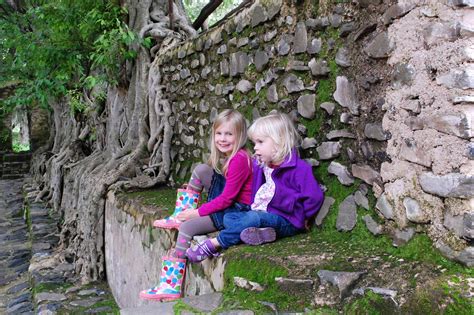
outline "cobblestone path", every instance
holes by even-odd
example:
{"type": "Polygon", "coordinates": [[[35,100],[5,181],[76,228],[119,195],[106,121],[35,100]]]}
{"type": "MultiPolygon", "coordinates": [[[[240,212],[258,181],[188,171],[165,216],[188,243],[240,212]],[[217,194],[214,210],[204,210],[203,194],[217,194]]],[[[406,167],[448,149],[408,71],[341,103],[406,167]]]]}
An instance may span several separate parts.
{"type": "Polygon", "coordinates": [[[118,308],[105,282],[89,284],[84,286],[76,285],[77,281],[72,260],[65,257],[58,259],[54,253],[59,241],[58,223],[60,219],[59,214],[55,214],[43,203],[33,202],[37,193],[33,189],[27,178],[17,180],[0,180],[0,314],[38,314],[42,315],[63,314],[118,314],[118,308]]]}
{"type": "Polygon", "coordinates": [[[10,314],[29,313],[33,314],[33,306],[28,273],[28,269],[31,256],[31,243],[29,239],[28,227],[23,217],[23,197],[21,193],[22,190],[23,180],[0,180],[0,241],[1,245],[0,250],[0,314],[10,314]]]}

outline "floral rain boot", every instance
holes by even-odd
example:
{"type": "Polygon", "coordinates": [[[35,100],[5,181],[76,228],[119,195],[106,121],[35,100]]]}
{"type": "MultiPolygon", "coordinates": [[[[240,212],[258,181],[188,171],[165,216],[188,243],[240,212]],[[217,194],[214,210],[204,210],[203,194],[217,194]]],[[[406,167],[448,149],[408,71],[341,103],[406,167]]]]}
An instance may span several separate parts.
{"type": "Polygon", "coordinates": [[[174,257],[165,256],[163,258],[161,275],[159,285],[150,289],[141,291],[140,294],[140,298],[151,300],[157,300],[168,301],[177,299],[181,297],[182,291],[182,286],[184,278],[186,265],[186,259],[182,259],[174,257]]]}
{"type": "Polygon", "coordinates": [[[272,242],[276,240],[276,233],[274,229],[269,227],[263,228],[250,227],[245,229],[240,233],[240,237],[243,242],[250,245],[260,245],[266,243],[272,242]]]}
{"type": "Polygon", "coordinates": [[[192,248],[188,248],[186,251],[186,256],[188,257],[189,261],[193,263],[197,263],[211,257],[215,257],[219,255],[218,251],[212,243],[210,239],[207,239],[207,240],[203,242],[198,244],[196,247],[192,248]]]}
{"type": "Polygon", "coordinates": [[[196,209],[199,201],[200,194],[201,193],[190,189],[178,189],[176,205],[175,210],[173,214],[169,216],[159,220],[155,220],[153,224],[154,227],[168,229],[178,229],[182,222],[176,218],[179,213],[188,209],[196,209]]]}

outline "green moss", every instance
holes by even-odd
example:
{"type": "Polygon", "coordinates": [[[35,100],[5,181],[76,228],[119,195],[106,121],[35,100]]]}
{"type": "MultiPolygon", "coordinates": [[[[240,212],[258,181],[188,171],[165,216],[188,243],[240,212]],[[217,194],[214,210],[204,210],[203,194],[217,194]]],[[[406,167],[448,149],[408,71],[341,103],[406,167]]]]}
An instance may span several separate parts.
{"type": "Polygon", "coordinates": [[[394,309],[393,301],[392,303],[391,300],[386,300],[381,296],[376,294],[371,291],[367,291],[364,296],[356,300],[348,305],[344,308],[344,314],[351,315],[364,315],[362,314],[379,315],[392,314],[394,309]]]}
{"type": "Polygon", "coordinates": [[[176,199],[176,189],[169,187],[161,187],[157,189],[150,189],[141,191],[133,192],[126,193],[125,195],[127,198],[140,200],[141,203],[145,205],[155,206],[161,209],[165,209],[171,214],[175,207],[176,199]]]}
{"type": "Polygon", "coordinates": [[[335,80],[325,79],[323,79],[318,82],[317,90],[316,95],[317,93],[318,102],[322,103],[325,102],[329,102],[333,101],[333,100],[332,96],[335,90],[335,80]]]}
{"type": "Polygon", "coordinates": [[[41,283],[37,285],[33,286],[32,292],[33,296],[39,293],[44,292],[62,292],[69,288],[73,286],[71,283],[64,283],[60,284],[54,283],[41,283]]]}
{"type": "Polygon", "coordinates": [[[309,137],[320,138],[325,136],[322,132],[321,134],[321,128],[324,122],[324,114],[320,111],[316,111],[316,116],[312,119],[301,118],[300,121],[307,129],[307,136],[309,137]]]}
{"type": "MultiPolygon", "coordinates": [[[[279,290],[275,281],[275,277],[285,277],[289,275],[286,269],[273,263],[265,258],[260,257],[256,258],[249,255],[245,257],[240,256],[233,256],[229,251],[227,263],[224,276],[225,277],[224,302],[221,309],[231,308],[236,309],[250,309],[259,314],[267,313],[271,310],[259,302],[263,301],[277,304],[279,310],[293,310],[298,309],[303,310],[308,301],[299,300],[298,296],[289,294],[279,290]],[[251,281],[256,282],[265,287],[265,290],[261,292],[255,292],[239,288],[234,283],[234,277],[241,277],[251,281]]],[[[236,251],[231,252],[236,254],[236,251]]]]}
{"type": "Polygon", "coordinates": [[[402,307],[402,313],[408,313],[417,315],[428,314],[442,314],[463,315],[474,314],[474,305],[472,302],[472,298],[465,297],[461,292],[461,286],[464,286],[463,291],[469,290],[467,281],[453,285],[454,284],[448,284],[449,278],[434,281],[431,285],[418,288],[412,296],[402,307]]]}
{"type": "Polygon", "coordinates": [[[275,66],[277,67],[281,67],[286,68],[286,65],[287,67],[289,61],[288,57],[280,57],[280,59],[279,57],[275,66]]]}

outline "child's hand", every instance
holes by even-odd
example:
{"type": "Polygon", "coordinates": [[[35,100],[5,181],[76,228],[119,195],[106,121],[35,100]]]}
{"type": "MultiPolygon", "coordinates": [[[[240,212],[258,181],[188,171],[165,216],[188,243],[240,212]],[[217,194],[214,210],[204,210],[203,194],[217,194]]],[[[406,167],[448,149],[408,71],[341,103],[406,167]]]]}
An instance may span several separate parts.
{"type": "Polygon", "coordinates": [[[198,210],[196,209],[191,209],[183,211],[182,212],[178,214],[177,219],[184,222],[189,220],[200,216],[198,210]]]}

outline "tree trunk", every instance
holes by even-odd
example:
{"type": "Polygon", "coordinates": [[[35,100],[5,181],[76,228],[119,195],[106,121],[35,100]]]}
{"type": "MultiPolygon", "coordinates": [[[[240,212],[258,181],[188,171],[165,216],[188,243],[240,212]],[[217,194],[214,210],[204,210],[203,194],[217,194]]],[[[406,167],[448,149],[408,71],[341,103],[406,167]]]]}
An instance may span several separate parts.
{"type": "MultiPolygon", "coordinates": [[[[127,73],[131,74],[129,87],[108,87],[105,109],[101,114],[96,110],[89,111],[94,115],[83,121],[76,119],[71,113],[67,99],[52,104],[54,125],[54,144],[49,143],[51,151],[39,150],[33,161],[32,169],[35,179],[40,180],[43,190],[39,196],[49,200],[53,206],[54,211],[60,211],[63,215],[64,221],[61,232],[61,247],[64,251],[58,253],[74,260],[76,264],[76,272],[84,282],[93,281],[104,277],[104,219],[105,197],[108,190],[135,187],[150,187],[158,183],[164,183],[170,173],[170,144],[173,133],[169,122],[173,115],[170,104],[161,93],[161,80],[158,66],[152,63],[153,53],[142,47],[135,47],[138,51],[138,56],[134,62],[126,64],[127,73]],[[94,139],[92,152],[88,151],[86,142],[94,139]],[[91,130],[95,130],[94,137],[87,137],[91,130]],[[38,164],[46,162],[46,169],[38,164]],[[149,164],[143,163],[146,157],[149,164]]],[[[174,44],[187,37],[196,35],[180,6],[173,6],[173,23],[178,32],[169,29],[169,19],[167,15],[167,0],[128,0],[124,2],[129,14],[129,27],[143,37],[152,35],[157,44],[151,50],[160,52],[164,42],[174,44]]],[[[83,99],[91,106],[99,108],[99,101],[89,96],[86,90],[83,99]]]]}

